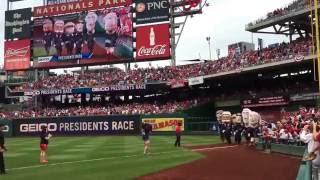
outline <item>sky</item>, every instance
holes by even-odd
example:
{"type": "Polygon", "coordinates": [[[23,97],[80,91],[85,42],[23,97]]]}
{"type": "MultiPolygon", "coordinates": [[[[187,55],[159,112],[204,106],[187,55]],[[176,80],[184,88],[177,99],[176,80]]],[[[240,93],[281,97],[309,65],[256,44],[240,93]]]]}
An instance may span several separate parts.
{"type": "MultiPolygon", "coordinates": [[[[257,48],[257,39],[261,37],[264,41],[264,45],[272,44],[278,42],[288,41],[288,37],[280,35],[253,34],[245,31],[245,25],[252,21],[264,16],[269,12],[287,5],[294,0],[212,0],[208,0],[209,6],[204,8],[202,14],[196,15],[192,18],[189,17],[176,51],[177,65],[189,63],[184,60],[197,59],[199,58],[204,59],[209,59],[209,45],[205,38],[211,36],[211,50],[213,59],[217,59],[216,49],[220,49],[221,54],[220,57],[227,55],[227,45],[242,41],[255,43],[257,48]]],[[[0,7],[0,66],[3,66],[4,42],[4,13],[7,8],[5,0],[1,0],[0,7]]],[[[24,0],[26,1],[12,3],[12,8],[15,9],[38,6],[42,5],[42,0],[24,0]]],[[[155,67],[159,66],[170,65],[170,61],[155,61],[150,64],[155,67]]],[[[149,63],[139,63],[138,66],[143,67],[148,66],[149,63]]]]}

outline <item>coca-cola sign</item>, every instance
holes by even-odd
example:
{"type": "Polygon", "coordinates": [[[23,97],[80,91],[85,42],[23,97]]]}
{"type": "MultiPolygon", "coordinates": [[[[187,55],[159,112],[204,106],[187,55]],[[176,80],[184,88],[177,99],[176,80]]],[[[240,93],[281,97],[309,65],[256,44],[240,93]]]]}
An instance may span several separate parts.
{"type": "Polygon", "coordinates": [[[18,40],[16,41],[6,41],[5,44],[5,48],[4,65],[4,69],[7,70],[21,70],[28,69],[30,66],[30,40],[18,40]]]}
{"type": "Polygon", "coordinates": [[[138,56],[142,56],[157,55],[161,55],[165,54],[166,50],[166,46],[168,45],[163,44],[165,45],[159,45],[149,48],[143,46],[139,49],[138,54],[138,56]]]}
{"type": "Polygon", "coordinates": [[[169,24],[161,24],[159,25],[155,25],[139,27],[137,28],[136,53],[136,59],[139,60],[162,59],[170,58],[170,49],[169,28],[169,24]]]}

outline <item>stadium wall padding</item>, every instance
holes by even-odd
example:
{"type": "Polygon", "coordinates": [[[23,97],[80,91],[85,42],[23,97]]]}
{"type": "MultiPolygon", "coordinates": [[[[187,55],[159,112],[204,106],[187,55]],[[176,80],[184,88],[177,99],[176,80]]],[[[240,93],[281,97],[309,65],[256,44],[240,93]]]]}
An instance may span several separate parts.
{"type": "MultiPolygon", "coordinates": [[[[88,136],[101,135],[99,136],[108,135],[139,135],[142,119],[149,118],[153,118],[159,121],[167,121],[179,119],[183,119],[184,132],[201,131],[212,131],[212,128],[215,122],[213,117],[191,117],[185,114],[161,114],[159,115],[118,115],[100,116],[56,117],[30,118],[7,120],[0,120],[0,123],[6,124],[6,129],[5,136],[14,136],[18,137],[25,136],[38,136],[42,126],[46,125],[50,133],[56,136],[88,136]]],[[[162,130],[153,132],[153,134],[171,134],[175,132],[175,126],[162,130]]]]}
{"type": "Polygon", "coordinates": [[[4,135],[7,137],[11,137],[13,134],[13,124],[11,120],[0,120],[0,124],[3,124],[5,126],[4,135]]]}

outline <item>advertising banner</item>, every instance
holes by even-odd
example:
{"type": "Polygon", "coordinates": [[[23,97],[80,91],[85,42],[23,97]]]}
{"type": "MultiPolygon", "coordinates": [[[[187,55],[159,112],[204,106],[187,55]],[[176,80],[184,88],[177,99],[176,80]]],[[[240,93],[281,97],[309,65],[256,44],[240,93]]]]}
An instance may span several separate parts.
{"type": "Polygon", "coordinates": [[[47,5],[52,5],[56,4],[67,3],[77,2],[84,1],[82,0],[47,0],[47,5]]]}
{"type": "Polygon", "coordinates": [[[88,93],[107,92],[127,91],[141,90],[145,90],[146,89],[146,85],[145,84],[141,84],[133,85],[135,84],[130,84],[128,85],[116,85],[103,87],[91,88],[85,88],[65,89],[48,89],[38,90],[28,91],[24,92],[24,95],[27,96],[50,95],[56,95],[71,94],[88,93]]]}
{"type": "Polygon", "coordinates": [[[63,117],[43,118],[21,119],[17,119],[13,121],[14,127],[14,136],[38,136],[42,126],[46,126],[49,132],[54,135],[70,136],[75,135],[113,135],[138,134],[140,126],[139,116],[93,116],[89,117],[63,117]]]}
{"type": "Polygon", "coordinates": [[[22,70],[30,68],[30,40],[19,40],[15,41],[7,41],[5,42],[4,68],[6,70],[22,70]]]}
{"type": "Polygon", "coordinates": [[[38,61],[33,65],[36,67],[49,68],[65,67],[94,64],[103,64],[121,62],[130,60],[133,58],[132,23],[132,14],[130,11],[130,7],[119,7],[121,8],[108,9],[78,13],[55,17],[36,19],[34,20],[33,45],[33,58],[38,61]]]}
{"type": "Polygon", "coordinates": [[[320,98],[320,94],[318,93],[306,93],[302,94],[296,94],[290,97],[290,101],[301,101],[312,100],[319,99],[320,98]]]}
{"type": "Polygon", "coordinates": [[[131,5],[132,1],[130,0],[89,0],[75,1],[69,0],[69,3],[53,3],[52,5],[35,7],[34,10],[33,15],[34,17],[49,16],[59,15],[63,14],[72,13],[82,12],[84,11],[100,9],[107,8],[123,6],[127,6],[131,5]]]}
{"type": "Polygon", "coordinates": [[[0,124],[3,124],[5,128],[3,132],[6,137],[11,137],[12,135],[13,128],[12,127],[12,121],[10,120],[2,120],[4,119],[0,120],[0,124]]]}
{"type": "Polygon", "coordinates": [[[182,79],[172,79],[171,81],[166,84],[171,87],[171,89],[181,88],[186,86],[186,81],[182,79]]]}
{"type": "Polygon", "coordinates": [[[241,104],[243,108],[258,107],[276,106],[287,105],[289,104],[289,98],[284,96],[276,96],[274,97],[269,97],[259,98],[247,100],[242,100],[241,104]]]}
{"type": "Polygon", "coordinates": [[[170,58],[170,41],[169,28],[169,24],[161,24],[159,25],[153,25],[149,26],[137,27],[136,38],[136,59],[138,60],[153,59],[161,59],[170,58]]]}
{"type": "Polygon", "coordinates": [[[201,77],[189,78],[188,81],[189,86],[199,85],[204,83],[204,79],[203,76],[199,76],[201,77]]]}
{"type": "Polygon", "coordinates": [[[142,122],[152,124],[153,129],[151,130],[156,132],[163,131],[175,131],[175,127],[179,124],[177,123],[181,123],[181,130],[184,131],[184,118],[144,118],[143,117],[142,122]]]}
{"type": "Polygon", "coordinates": [[[32,13],[31,8],[26,8],[24,9],[20,9],[16,10],[8,11],[5,12],[5,39],[15,39],[13,38],[23,39],[30,38],[31,32],[31,28],[30,23],[31,25],[31,19],[32,13]]]}
{"type": "Polygon", "coordinates": [[[169,11],[170,5],[168,0],[136,0],[134,1],[136,4],[136,23],[139,24],[143,24],[152,23],[156,22],[169,21],[169,11]]]}

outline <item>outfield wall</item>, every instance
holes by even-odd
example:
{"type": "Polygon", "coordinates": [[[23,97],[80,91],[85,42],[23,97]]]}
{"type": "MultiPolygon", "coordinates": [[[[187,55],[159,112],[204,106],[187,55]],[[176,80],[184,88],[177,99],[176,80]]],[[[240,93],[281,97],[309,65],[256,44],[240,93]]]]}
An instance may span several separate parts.
{"type": "MultiPolygon", "coordinates": [[[[183,124],[181,129],[187,133],[197,131],[208,132],[210,135],[215,122],[210,118],[189,117],[183,114],[173,114],[169,115],[164,114],[160,115],[130,115],[92,116],[64,117],[36,118],[31,118],[8,120],[0,120],[0,123],[5,124],[5,136],[38,136],[42,126],[47,126],[50,133],[56,136],[74,136],[107,135],[136,135],[140,134],[141,122],[147,122],[152,124],[153,128],[153,134],[173,134],[175,130],[175,126],[179,123],[183,124]]],[[[213,128],[217,131],[219,129],[213,128]]]]}

